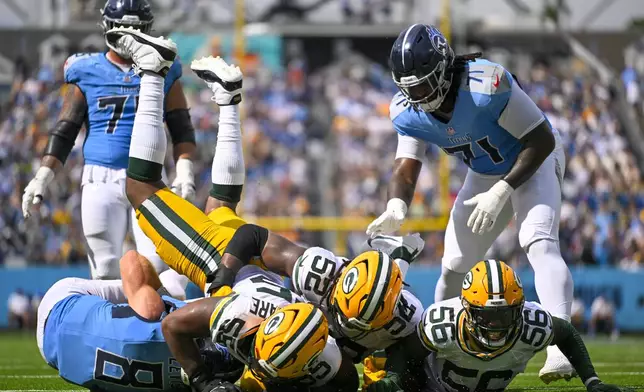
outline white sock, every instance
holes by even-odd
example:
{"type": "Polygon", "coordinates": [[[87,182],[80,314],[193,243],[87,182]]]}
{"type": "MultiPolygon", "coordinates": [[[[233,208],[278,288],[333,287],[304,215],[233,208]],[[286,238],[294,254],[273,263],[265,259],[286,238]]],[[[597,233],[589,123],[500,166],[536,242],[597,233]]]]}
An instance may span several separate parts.
{"type": "Polygon", "coordinates": [[[565,320],[570,321],[574,285],[570,271],[567,266],[560,253],[559,247],[557,242],[548,240],[540,240],[530,245],[527,252],[528,259],[535,273],[535,287],[540,303],[551,315],[565,320]]]}
{"type": "Polygon", "coordinates": [[[211,170],[213,187],[211,191],[211,196],[221,200],[233,202],[238,202],[245,179],[245,166],[243,154],[240,117],[238,105],[220,106],[219,127],[215,152],[211,170]]]}
{"type": "Polygon", "coordinates": [[[165,159],[167,144],[166,134],[163,122],[164,88],[164,78],[154,73],[145,72],[141,77],[139,103],[133,126],[129,155],[128,176],[143,181],[161,181],[161,170],[165,159]]]}

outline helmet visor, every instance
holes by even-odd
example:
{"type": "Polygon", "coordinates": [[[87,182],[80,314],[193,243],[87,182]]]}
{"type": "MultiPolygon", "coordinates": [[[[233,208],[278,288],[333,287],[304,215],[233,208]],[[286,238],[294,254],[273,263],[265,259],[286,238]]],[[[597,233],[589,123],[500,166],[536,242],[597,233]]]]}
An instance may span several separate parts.
{"type": "Polygon", "coordinates": [[[475,331],[480,337],[484,339],[483,341],[492,344],[496,342],[504,342],[514,330],[518,323],[520,323],[522,306],[514,305],[516,306],[496,307],[479,307],[469,306],[467,310],[470,316],[470,321],[475,331]]]}

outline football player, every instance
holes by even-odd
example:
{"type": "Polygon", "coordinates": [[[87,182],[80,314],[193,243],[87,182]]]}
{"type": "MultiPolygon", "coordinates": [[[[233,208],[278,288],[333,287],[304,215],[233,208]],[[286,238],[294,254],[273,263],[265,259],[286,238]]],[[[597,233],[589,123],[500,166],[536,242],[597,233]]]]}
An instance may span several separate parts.
{"type": "Polygon", "coordinates": [[[525,302],[522,284],[515,272],[504,261],[486,260],[478,263],[467,273],[462,283],[461,296],[436,303],[425,310],[417,334],[412,334],[390,351],[386,366],[388,372],[386,377],[370,386],[367,392],[385,392],[417,389],[406,386],[408,379],[413,379],[422,386],[421,391],[455,392],[470,391],[503,391],[519,373],[523,372],[528,362],[538,352],[551,345],[557,345],[572,364],[589,392],[619,392],[619,387],[602,383],[595,372],[582,338],[569,321],[553,316],[536,302],[525,302]]]}
{"type": "Polygon", "coordinates": [[[195,301],[164,319],[163,332],[170,348],[184,370],[191,385],[197,392],[222,391],[236,391],[233,386],[224,380],[216,378],[200,355],[195,339],[211,337],[212,341],[222,345],[241,363],[248,367],[253,377],[244,376],[239,386],[246,392],[310,391],[357,391],[359,384],[356,368],[350,360],[344,359],[334,339],[328,335],[328,323],[321,310],[310,304],[303,303],[303,299],[282,286],[269,281],[257,282],[252,278],[235,284],[234,293],[228,296],[204,298],[195,301]]]}
{"type": "MultiPolygon", "coordinates": [[[[126,52],[107,42],[109,50],[105,53],[82,53],[71,56],[65,63],[64,72],[65,81],[63,107],[56,125],[50,133],[49,141],[35,178],[25,188],[23,199],[23,214],[30,217],[32,205],[40,203],[48,186],[54,178],[54,174],[65,162],[83,125],[87,132],[83,150],[85,165],[82,178],[82,198],[81,207],[83,231],[88,243],[91,274],[94,279],[115,279],[119,277],[118,261],[122,255],[122,247],[130,222],[139,252],[152,262],[159,272],[168,268],[156,254],[154,245],[136,225],[133,212],[124,194],[124,185],[134,117],[139,101],[139,89],[141,78],[131,70],[132,60],[126,52]]],[[[180,80],[181,64],[175,60],[170,66],[162,88],[165,95],[162,117],[158,121],[165,120],[172,139],[174,156],[176,163],[176,177],[172,189],[183,197],[190,198],[195,192],[191,157],[195,149],[194,131],[180,80]]],[[[154,18],[147,0],[108,0],[102,10],[102,27],[105,32],[115,26],[127,26],[150,33],[154,18]]],[[[176,283],[164,281],[164,285],[174,294],[176,283]]]]}
{"type": "MultiPolygon", "coordinates": [[[[244,178],[238,105],[241,100],[242,76],[240,69],[228,65],[220,58],[207,58],[193,62],[192,69],[209,84],[214,94],[213,99],[220,107],[220,127],[213,167],[213,188],[207,208],[212,209],[208,215],[169,191],[160,179],[165,146],[165,134],[159,120],[162,112],[163,90],[158,87],[163,83],[163,76],[172,61],[176,49],[171,41],[150,37],[136,30],[116,29],[108,32],[107,38],[131,54],[141,78],[140,103],[134,125],[128,170],[127,194],[132,204],[137,210],[137,218],[144,232],[153,240],[162,259],[178,272],[187,276],[210,296],[224,296],[231,293],[237,270],[249,261],[242,257],[228,269],[222,258],[237,231],[243,227],[238,236],[236,255],[245,247],[244,241],[253,240],[255,232],[268,234],[257,226],[249,225],[235,215],[234,209],[239,199],[244,178]],[[228,154],[224,160],[220,153],[222,147],[227,147],[228,154]]],[[[402,287],[402,274],[397,264],[382,261],[386,256],[382,253],[372,252],[371,256],[356,259],[354,265],[364,271],[360,275],[360,285],[354,285],[344,295],[361,295],[372,291],[377,293],[368,314],[362,314],[363,307],[354,299],[349,310],[342,313],[353,329],[343,346],[354,352],[353,357],[359,360],[373,350],[384,347],[399,338],[413,332],[413,326],[421,314],[419,301],[409,293],[404,294],[405,300],[398,301],[402,287]],[[365,339],[361,344],[349,345],[359,337],[365,339]],[[388,268],[380,269],[385,264],[388,268]]],[[[298,247],[275,234],[267,243],[267,249],[283,246],[282,253],[273,258],[272,270],[293,276],[295,262],[302,256],[302,285],[320,300],[331,286],[345,261],[320,248],[312,248],[304,255],[305,248],[298,247]],[[287,255],[288,270],[278,265],[282,254],[287,255]],[[322,280],[313,288],[308,286],[316,279],[322,280]]],[[[418,237],[383,237],[372,240],[373,248],[381,248],[394,257],[400,265],[405,265],[419,253],[425,243],[418,237]]],[[[349,268],[344,273],[348,275],[347,281],[357,277],[355,269],[349,268]]],[[[270,259],[261,249],[249,248],[257,255],[270,259]]],[[[339,293],[341,285],[335,285],[339,293]]],[[[338,322],[335,316],[331,323],[338,322]]]]}
{"type": "Polygon", "coordinates": [[[350,260],[336,256],[328,250],[320,247],[304,248],[275,233],[254,224],[246,224],[238,229],[229,243],[222,260],[222,265],[233,270],[245,266],[256,257],[261,258],[263,265],[270,270],[291,277],[295,291],[311,302],[320,305],[327,312],[332,331],[335,336],[348,344],[347,350],[356,361],[360,361],[372,351],[383,348],[409,331],[409,323],[421,313],[418,309],[421,305],[418,299],[402,287],[404,276],[402,272],[414,258],[412,252],[418,254],[423,244],[418,236],[402,237],[405,241],[396,242],[389,237],[377,238],[370,241],[370,245],[378,250],[367,251],[350,260]]]}
{"type": "MultiPolygon", "coordinates": [[[[91,390],[111,392],[153,390],[190,392],[189,388],[183,383],[180,365],[170,351],[162,333],[161,319],[186,304],[168,296],[154,268],[149,261],[131,250],[122,257],[119,268],[124,280],[92,280],[69,278],[60,280],[48,290],[38,308],[37,335],[38,348],[45,361],[58,372],[63,379],[91,390]]],[[[207,340],[203,339],[198,342],[199,354],[206,364],[212,378],[234,382],[242,375],[243,368],[223,347],[214,345],[207,340]]]]}
{"type": "MultiPolygon", "coordinates": [[[[415,24],[402,32],[393,45],[389,61],[394,81],[400,89],[391,102],[390,115],[398,135],[398,144],[386,211],[369,225],[367,234],[391,233],[401,226],[412,198],[426,149],[431,143],[460,158],[470,167],[453,206],[446,230],[442,273],[436,287],[435,298],[436,303],[457,296],[464,276],[484,255],[515,214],[519,231],[519,240],[535,273],[535,285],[541,303],[553,315],[569,321],[573,296],[573,284],[570,272],[560,253],[558,235],[561,200],[561,183],[565,165],[565,159],[559,135],[542,112],[521,88],[516,78],[501,65],[478,58],[480,53],[457,57],[441,32],[431,25],[415,24]]],[[[539,376],[546,382],[573,376],[574,369],[557,347],[548,347],[547,360],[539,376]]]]}
{"type": "Polygon", "coordinates": [[[350,261],[336,256],[328,250],[318,247],[304,248],[258,225],[246,224],[238,229],[228,244],[221,263],[227,269],[245,268],[253,258],[259,257],[265,267],[272,271],[291,277],[295,291],[309,301],[322,307],[330,323],[331,333],[344,353],[356,363],[365,360],[364,385],[368,384],[383,377],[384,362],[370,355],[379,350],[385,350],[397,341],[414,332],[414,325],[420,320],[422,304],[414,295],[401,286],[408,265],[422,249],[424,242],[417,236],[396,237],[380,236],[370,240],[370,246],[378,250],[364,252],[350,261]]]}

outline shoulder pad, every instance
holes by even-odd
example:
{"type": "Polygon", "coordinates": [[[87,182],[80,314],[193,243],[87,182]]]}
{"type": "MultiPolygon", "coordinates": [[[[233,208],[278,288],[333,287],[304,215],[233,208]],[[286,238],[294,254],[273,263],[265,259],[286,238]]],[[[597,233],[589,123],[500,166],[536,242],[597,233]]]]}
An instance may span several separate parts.
{"type": "Polygon", "coordinates": [[[323,352],[314,360],[311,363],[309,370],[311,376],[314,380],[314,386],[322,386],[326,385],[335,377],[339,370],[342,362],[342,354],[338,345],[333,337],[329,336],[323,352]]]}
{"type": "Polygon", "coordinates": [[[402,294],[396,307],[394,314],[394,319],[385,327],[396,339],[408,336],[413,333],[417,325],[421,322],[423,315],[423,305],[417,297],[407,290],[403,290],[402,294]]]}
{"type": "Polygon", "coordinates": [[[409,108],[409,104],[405,96],[401,92],[397,92],[392,99],[389,110],[390,114],[390,119],[393,121],[403,112],[409,108]]]}
{"type": "Polygon", "coordinates": [[[553,330],[553,323],[551,315],[541,307],[538,303],[532,302],[526,302],[524,306],[523,315],[523,324],[520,338],[522,343],[531,347],[536,351],[541,350],[548,346],[554,337],[553,330]]]}
{"type": "Polygon", "coordinates": [[[460,299],[456,298],[454,299],[440,302],[432,305],[426,309],[422,316],[422,320],[418,325],[417,331],[421,341],[427,350],[438,351],[447,347],[455,342],[457,338],[457,316],[460,308],[455,307],[453,301],[458,300],[460,304],[460,299]]]}
{"type": "Polygon", "coordinates": [[[226,338],[236,338],[248,330],[259,325],[264,319],[251,313],[252,297],[239,294],[235,294],[224,298],[218,303],[210,317],[210,324],[211,336],[214,343],[227,344],[226,338]]]}
{"type": "Polygon", "coordinates": [[[319,305],[327,293],[331,288],[338,272],[342,268],[343,260],[335,256],[333,253],[326,249],[317,247],[307,249],[304,253],[296,262],[293,272],[292,280],[295,291],[299,294],[303,295],[307,300],[319,305]]]}
{"type": "Polygon", "coordinates": [[[69,57],[64,64],[64,72],[65,82],[70,83],[74,83],[78,77],[78,68],[82,67],[90,63],[98,57],[102,53],[77,53],[69,57]]]}
{"type": "Polygon", "coordinates": [[[511,93],[512,83],[512,77],[508,71],[501,65],[485,60],[478,60],[469,64],[466,83],[464,85],[470,92],[474,101],[477,106],[485,106],[491,101],[493,96],[507,94],[511,93]]]}
{"type": "MultiPolygon", "coordinates": [[[[258,267],[252,266],[257,269],[254,273],[244,272],[245,278],[237,283],[233,287],[233,292],[248,296],[252,296],[254,300],[250,313],[259,314],[253,308],[269,309],[268,315],[272,314],[276,309],[293,303],[304,302],[304,299],[284,286],[283,282],[277,281],[271,273],[267,273],[258,267]]],[[[267,317],[267,310],[262,310],[259,315],[263,317],[267,317]]]]}

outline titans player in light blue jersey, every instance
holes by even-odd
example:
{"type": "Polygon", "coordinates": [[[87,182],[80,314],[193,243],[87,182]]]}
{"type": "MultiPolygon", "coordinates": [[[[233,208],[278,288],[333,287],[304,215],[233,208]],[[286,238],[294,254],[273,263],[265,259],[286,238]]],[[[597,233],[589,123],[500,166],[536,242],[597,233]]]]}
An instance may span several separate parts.
{"type": "MultiPolygon", "coordinates": [[[[565,165],[565,159],[558,132],[522,89],[515,77],[501,65],[479,58],[481,53],[457,57],[443,35],[434,26],[415,24],[402,32],[394,43],[389,60],[393,78],[400,90],[391,101],[390,114],[394,127],[398,134],[398,145],[392,178],[388,190],[389,201],[385,212],[370,224],[366,233],[373,235],[397,230],[403,221],[412,198],[427,146],[432,144],[461,159],[469,168],[464,184],[454,203],[446,230],[442,270],[435,294],[435,302],[459,296],[464,275],[481,259],[514,215],[519,229],[519,241],[534,269],[536,290],[541,304],[554,316],[569,320],[573,295],[573,284],[570,272],[560,254],[558,236],[561,200],[561,183],[565,165]]],[[[574,369],[555,345],[548,348],[548,358],[540,376],[544,382],[573,377],[574,369]]]]}
{"type": "MultiPolygon", "coordinates": [[[[186,392],[191,390],[182,382],[181,368],[169,349],[161,329],[161,322],[166,315],[186,304],[167,295],[150,261],[133,251],[124,254],[119,266],[124,280],[90,280],[74,278],[62,279],[52,286],[45,295],[38,309],[37,342],[42,356],[49,365],[58,370],[60,376],[67,381],[95,391],[113,392],[150,390],[186,392]]],[[[240,377],[244,366],[233,360],[225,349],[204,340],[199,342],[201,355],[214,379],[234,381],[240,377]]]]}
{"type": "MultiPolygon", "coordinates": [[[[64,164],[82,127],[87,130],[83,151],[85,165],[82,178],[82,198],[81,207],[83,231],[89,247],[89,260],[93,279],[115,279],[119,277],[118,261],[122,255],[122,247],[129,226],[131,226],[139,252],[151,261],[160,273],[168,268],[156,254],[154,245],[139,228],[124,191],[130,143],[135,113],[138,106],[140,78],[132,69],[132,62],[126,54],[108,43],[109,50],[104,53],[85,53],[73,55],[66,61],[64,69],[65,87],[63,107],[56,125],[51,132],[41,165],[34,178],[26,187],[23,198],[23,214],[30,217],[32,205],[40,203],[47,187],[54,177],[54,172],[64,164]]],[[[172,185],[174,191],[184,198],[190,198],[194,193],[194,182],[191,157],[195,149],[194,131],[180,80],[181,64],[176,60],[165,78],[165,115],[157,121],[165,121],[174,145],[173,151],[176,164],[176,178],[172,185]]],[[[116,26],[128,26],[148,33],[152,29],[153,17],[148,0],[108,0],[102,10],[102,28],[106,31],[116,26]]],[[[173,295],[178,292],[185,280],[181,284],[167,280],[163,281],[173,295]]]]}

